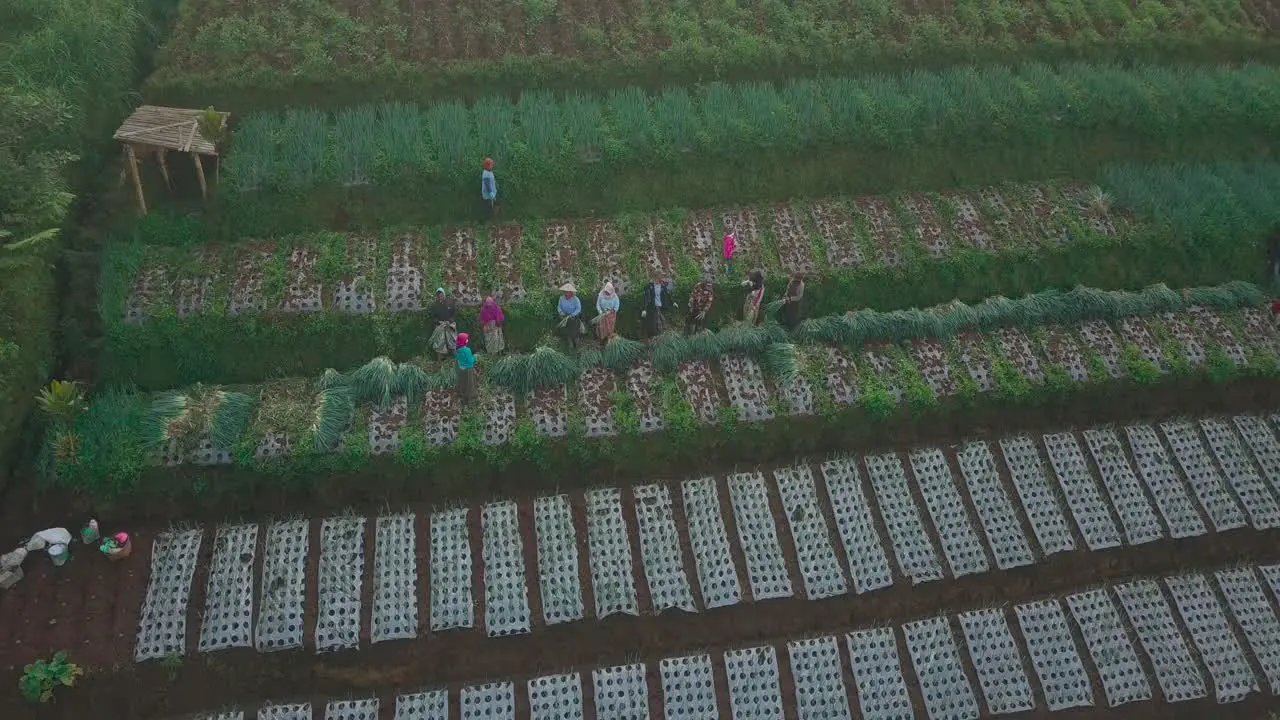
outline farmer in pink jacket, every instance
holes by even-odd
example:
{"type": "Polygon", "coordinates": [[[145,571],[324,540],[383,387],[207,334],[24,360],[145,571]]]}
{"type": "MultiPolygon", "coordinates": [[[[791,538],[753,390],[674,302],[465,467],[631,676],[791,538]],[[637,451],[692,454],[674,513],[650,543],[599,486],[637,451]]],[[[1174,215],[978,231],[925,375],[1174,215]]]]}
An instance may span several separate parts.
{"type": "Polygon", "coordinates": [[[734,232],[730,232],[724,235],[722,249],[726,275],[732,275],[732,260],[733,256],[736,251],[736,237],[734,232]]]}

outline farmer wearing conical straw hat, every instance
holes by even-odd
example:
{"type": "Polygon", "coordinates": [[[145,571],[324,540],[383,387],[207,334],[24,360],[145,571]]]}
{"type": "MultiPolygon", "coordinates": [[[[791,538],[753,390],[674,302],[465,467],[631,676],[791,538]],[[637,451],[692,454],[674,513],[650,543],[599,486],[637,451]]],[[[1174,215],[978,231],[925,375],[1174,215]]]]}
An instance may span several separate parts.
{"type": "Polygon", "coordinates": [[[577,296],[576,288],[573,283],[567,282],[558,289],[563,293],[558,302],[558,314],[560,318],[559,330],[562,337],[571,349],[576,348],[577,339],[584,331],[581,317],[582,311],[581,301],[577,296]]]}

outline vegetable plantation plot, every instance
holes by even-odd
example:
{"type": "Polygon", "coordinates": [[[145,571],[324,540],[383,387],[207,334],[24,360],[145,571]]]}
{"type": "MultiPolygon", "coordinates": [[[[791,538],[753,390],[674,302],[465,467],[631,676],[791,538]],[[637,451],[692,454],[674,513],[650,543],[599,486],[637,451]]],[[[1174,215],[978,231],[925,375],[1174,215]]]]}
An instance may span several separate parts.
{"type": "MultiPolygon", "coordinates": [[[[1075,383],[1029,337],[1040,337],[1034,318],[1108,317],[1117,319],[1085,321],[1107,331],[1164,303],[1183,306],[1177,317],[1211,299],[1222,322],[1238,331],[1250,363],[1243,370],[1266,378],[1276,374],[1276,356],[1268,354],[1277,332],[1267,323],[1256,338],[1244,331],[1243,310],[1265,299],[1255,286],[1237,283],[1178,292],[1157,285],[1138,293],[1103,292],[1084,288],[1011,300],[1000,297],[972,306],[946,305],[913,312],[864,312],[810,319],[790,336],[773,324],[684,337],[673,333],[603,365],[617,344],[572,355],[545,344],[529,355],[511,354],[479,371],[478,401],[464,408],[455,388],[452,359],[396,363],[383,356],[347,372],[327,371],[321,378],[280,380],[254,386],[196,386],[155,395],[129,394],[91,406],[87,414],[128,412],[133,434],[113,434],[108,442],[90,434],[115,425],[78,426],[85,452],[73,459],[53,452],[61,484],[88,489],[110,487],[121,478],[193,472],[213,462],[252,472],[295,462],[318,463],[319,471],[374,472],[403,463],[419,469],[466,458],[476,469],[532,461],[537,470],[572,476],[575,463],[622,459],[602,436],[617,434],[628,466],[644,467],[676,457],[728,450],[747,457],[856,423],[896,422],[922,412],[960,410],[973,403],[1045,404],[1056,400],[1024,389],[1040,375],[1058,377],[1061,396],[1095,392],[1113,379],[1102,369],[1075,383]],[[1017,324],[1030,359],[997,372],[963,361],[964,353],[994,347],[1003,330],[1017,324]],[[117,456],[98,454],[106,447],[134,447],[149,464],[119,468],[117,456]],[[926,356],[909,353],[903,346],[912,337],[933,348],[926,356]],[[955,395],[931,388],[927,378],[950,378],[955,395]],[[142,429],[163,428],[158,438],[142,429]],[[238,450],[257,447],[255,458],[238,450]]],[[[1088,541],[1097,547],[1111,544],[1110,518],[1082,456],[1074,440],[1049,456],[1068,488],[1067,497],[1088,541]]],[[[1263,505],[1255,490],[1280,473],[1280,442],[1267,430],[1246,437],[1266,473],[1266,482],[1219,457],[1255,522],[1269,525],[1276,504],[1263,505]]],[[[1161,535],[1130,501],[1139,480],[1119,454],[1104,477],[1132,542],[1161,535]]],[[[1127,392],[1165,391],[1174,382],[1234,383],[1238,373],[1214,378],[1204,369],[1165,379],[1127,362],[1117,386],[1127,392]]],[[[1175,443],[1171,448],[1185,471],[1212,462],[1175,443]]],[[[1202,502],[1207,481],[1193,474],[1189,478],[1202,502]]],[[[1209,352],[1220,352],[1206,335],[1196,335],[1209,352]]],[[[61,428],[53,427],[47,441],[56,445],[61,428]]],[[[1059,325],[1068,335],[1085,326],[1059,325]]]]}
{"type": "MultiPolygon", "coordinates": [[[[632,333],[642,304],[640,288],[656,273],[674,281],[680,304],[694,287],[710,290],[712,301],[705,322],[712,327],[738,314],[742,273],[757,265],[768,271],[767,303],[777,299],[787,276],[781,269],[807,268],[802,316],[842,308],[851,288],[861,288],[864,280],[879,288],[886,283],[873,249],[878,242],[867,224],[850,214],[843,199],[810,202],[809,210],[823,222],[805,222],[804,205],[782,206],[771,220],[767,207],[734,207],[693,213],[685,222],[686,241],[675,240],[680,230],[659,216],[588,221],[552,220],[532,230],[513,223],[343,234],[323,233],[291,236],[272,243],[203,246],[195,250],[157,246],[119,246],[107,264],[120,265],[120,272],[105,274],[104,312],[115,325],[108,335],[107,364],[111,380],[157,389],[165,376],[204,382],[323,370],[320,362],[359,363],[363,348],[401,358],[417,353],[429,342],[435,288],[441,287],[460,304],[460,328],[478,337],[472,314],[484,295],[494,292],[509,317],[507,348],[524,351],[532,341],[554,331],[554,316],[546,310],[567,278],[577,283],[587,308],[606,280],[622,295],[618,332],[632,333]],[[720,230],[733,227],[738,237],[734,274],[724,275],[720,230]],[[711,282],[691,287],[698,276],[711,282]]],[[[932,271],[922,246],[898,233],[894,251],[914,259],[910,272],[927,276],[932,271]]],[[[1003,198],[1008,209],[1025,208],[1026,187],[1011,185],[986,190],[1003,198]]],[[[1063,207],[1082,250],[1090,239],[1082,215],[1063,207]]],[[[991,261],[1018,264],[1034,260],[1014,253],[991,261]]],[[[925,373],[935,392],[949,393],[944,381],[925,373]]],[[[1042,187],[1047,196],[1067,202],[1056,184],[1042,187]]],[[[686,315],[675,309],[666,317],[677,328],[686,315]]],[[[984,208],[976,193],[957,193],[984,208]]],[[[942,262],[963,263],[961,254],[942,258],[942,262]]],[[[973,253],[962,243],[954,243],[955,253],[973,253]]],[[[887,208],[892,198],[871,198],[887,208]]]]}
{"type": "Polygon", "coordinates": [[[1160,13],[1127,5],[1071,6],[1069,14],[1052,5],[1028,4],[1011,9],[992,0],[965,5],[905,3],[838,9],[813,0],[755,9],[614,0],[600,4],[578,3],[465,6],[444,2],[341,3],[333,2],[279,7],[217,0],[181,7],[152,86],[161,91],[187,84],[216,88],[260,85],[286,93],[262,102],[296,103],[303,93],[289,85],[290,77],[309,82],[362,81],[364,93],[407,93],[414,83],[399,89],[392,81],[397,75],[424,76],[440,67],[439,75],[458,79],[428,81],[427,87],[454,91],[482,81],[529,85],[536,77],[563,87],[608,86],[637,73],[692,79],[734,71],[739,76],[769,61],[803,69],[823,63],[843,68],[878,67],[915,60],[931,64],[978,53],[1000,57],[1057,56],[1052,50],[1064,45],[1077,53],[1110,52],[1118,42],[1155,55],[1161,47],[1189,52],[1205,37],[1241,42],[1262,40],[1279,19],[1266,3],[1247,3],[1230,13],[1202,0],[1160,7],[1160,13]]]}

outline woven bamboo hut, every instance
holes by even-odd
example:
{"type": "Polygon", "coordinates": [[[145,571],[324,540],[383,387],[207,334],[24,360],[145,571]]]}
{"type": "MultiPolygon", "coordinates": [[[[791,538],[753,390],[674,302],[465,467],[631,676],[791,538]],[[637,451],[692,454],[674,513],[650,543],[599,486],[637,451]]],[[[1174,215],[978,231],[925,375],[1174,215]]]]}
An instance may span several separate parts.
{"type": "MultiPolygon", "coordinates": [[[[202,110],[174,108],[144,105],[136,109],[117,130],[113,137],[124,145],[126,169],[132,181],[140,212],[146,215],[147,207],[139,170],[139,156],[154,155],[167,186],[172,186],[166,158],[168,152],[179,152],[191,155],[202,195],[207,198],[208,188],[202,156],[215,158],[215,184],[218,177],[218,150],[215,142],[200,132],[200,118],[207,113],[202,110]]],[[[230,113],[217,113],[220,120],[219,130],[225,129],[230,113]]]]}

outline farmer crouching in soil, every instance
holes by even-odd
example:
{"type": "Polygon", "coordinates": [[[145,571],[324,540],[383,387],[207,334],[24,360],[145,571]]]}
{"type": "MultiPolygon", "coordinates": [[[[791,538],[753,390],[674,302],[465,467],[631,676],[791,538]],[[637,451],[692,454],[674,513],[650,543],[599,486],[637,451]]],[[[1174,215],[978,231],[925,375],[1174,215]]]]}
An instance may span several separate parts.
{"type": "Polygon", "coordinates": [[[648,338],[654,338],[665,330],[666,324],[664,312],[669,308],[679,308],[674,299],[672,284],[667,281],[661,273],[654,273],[651,283],[646,284],[643,292],[644,304],[641,315],[644,332],[648,338]]]}
{"type": "Polygon", "coordinates": [[[445,356],[453,352],[457,336],[456,325],[456,301],[447,295],[443,288],[437,288],[432,313],[436,325],[430,338],[430,344],[438,359],[443,360],[445,356]]]}

